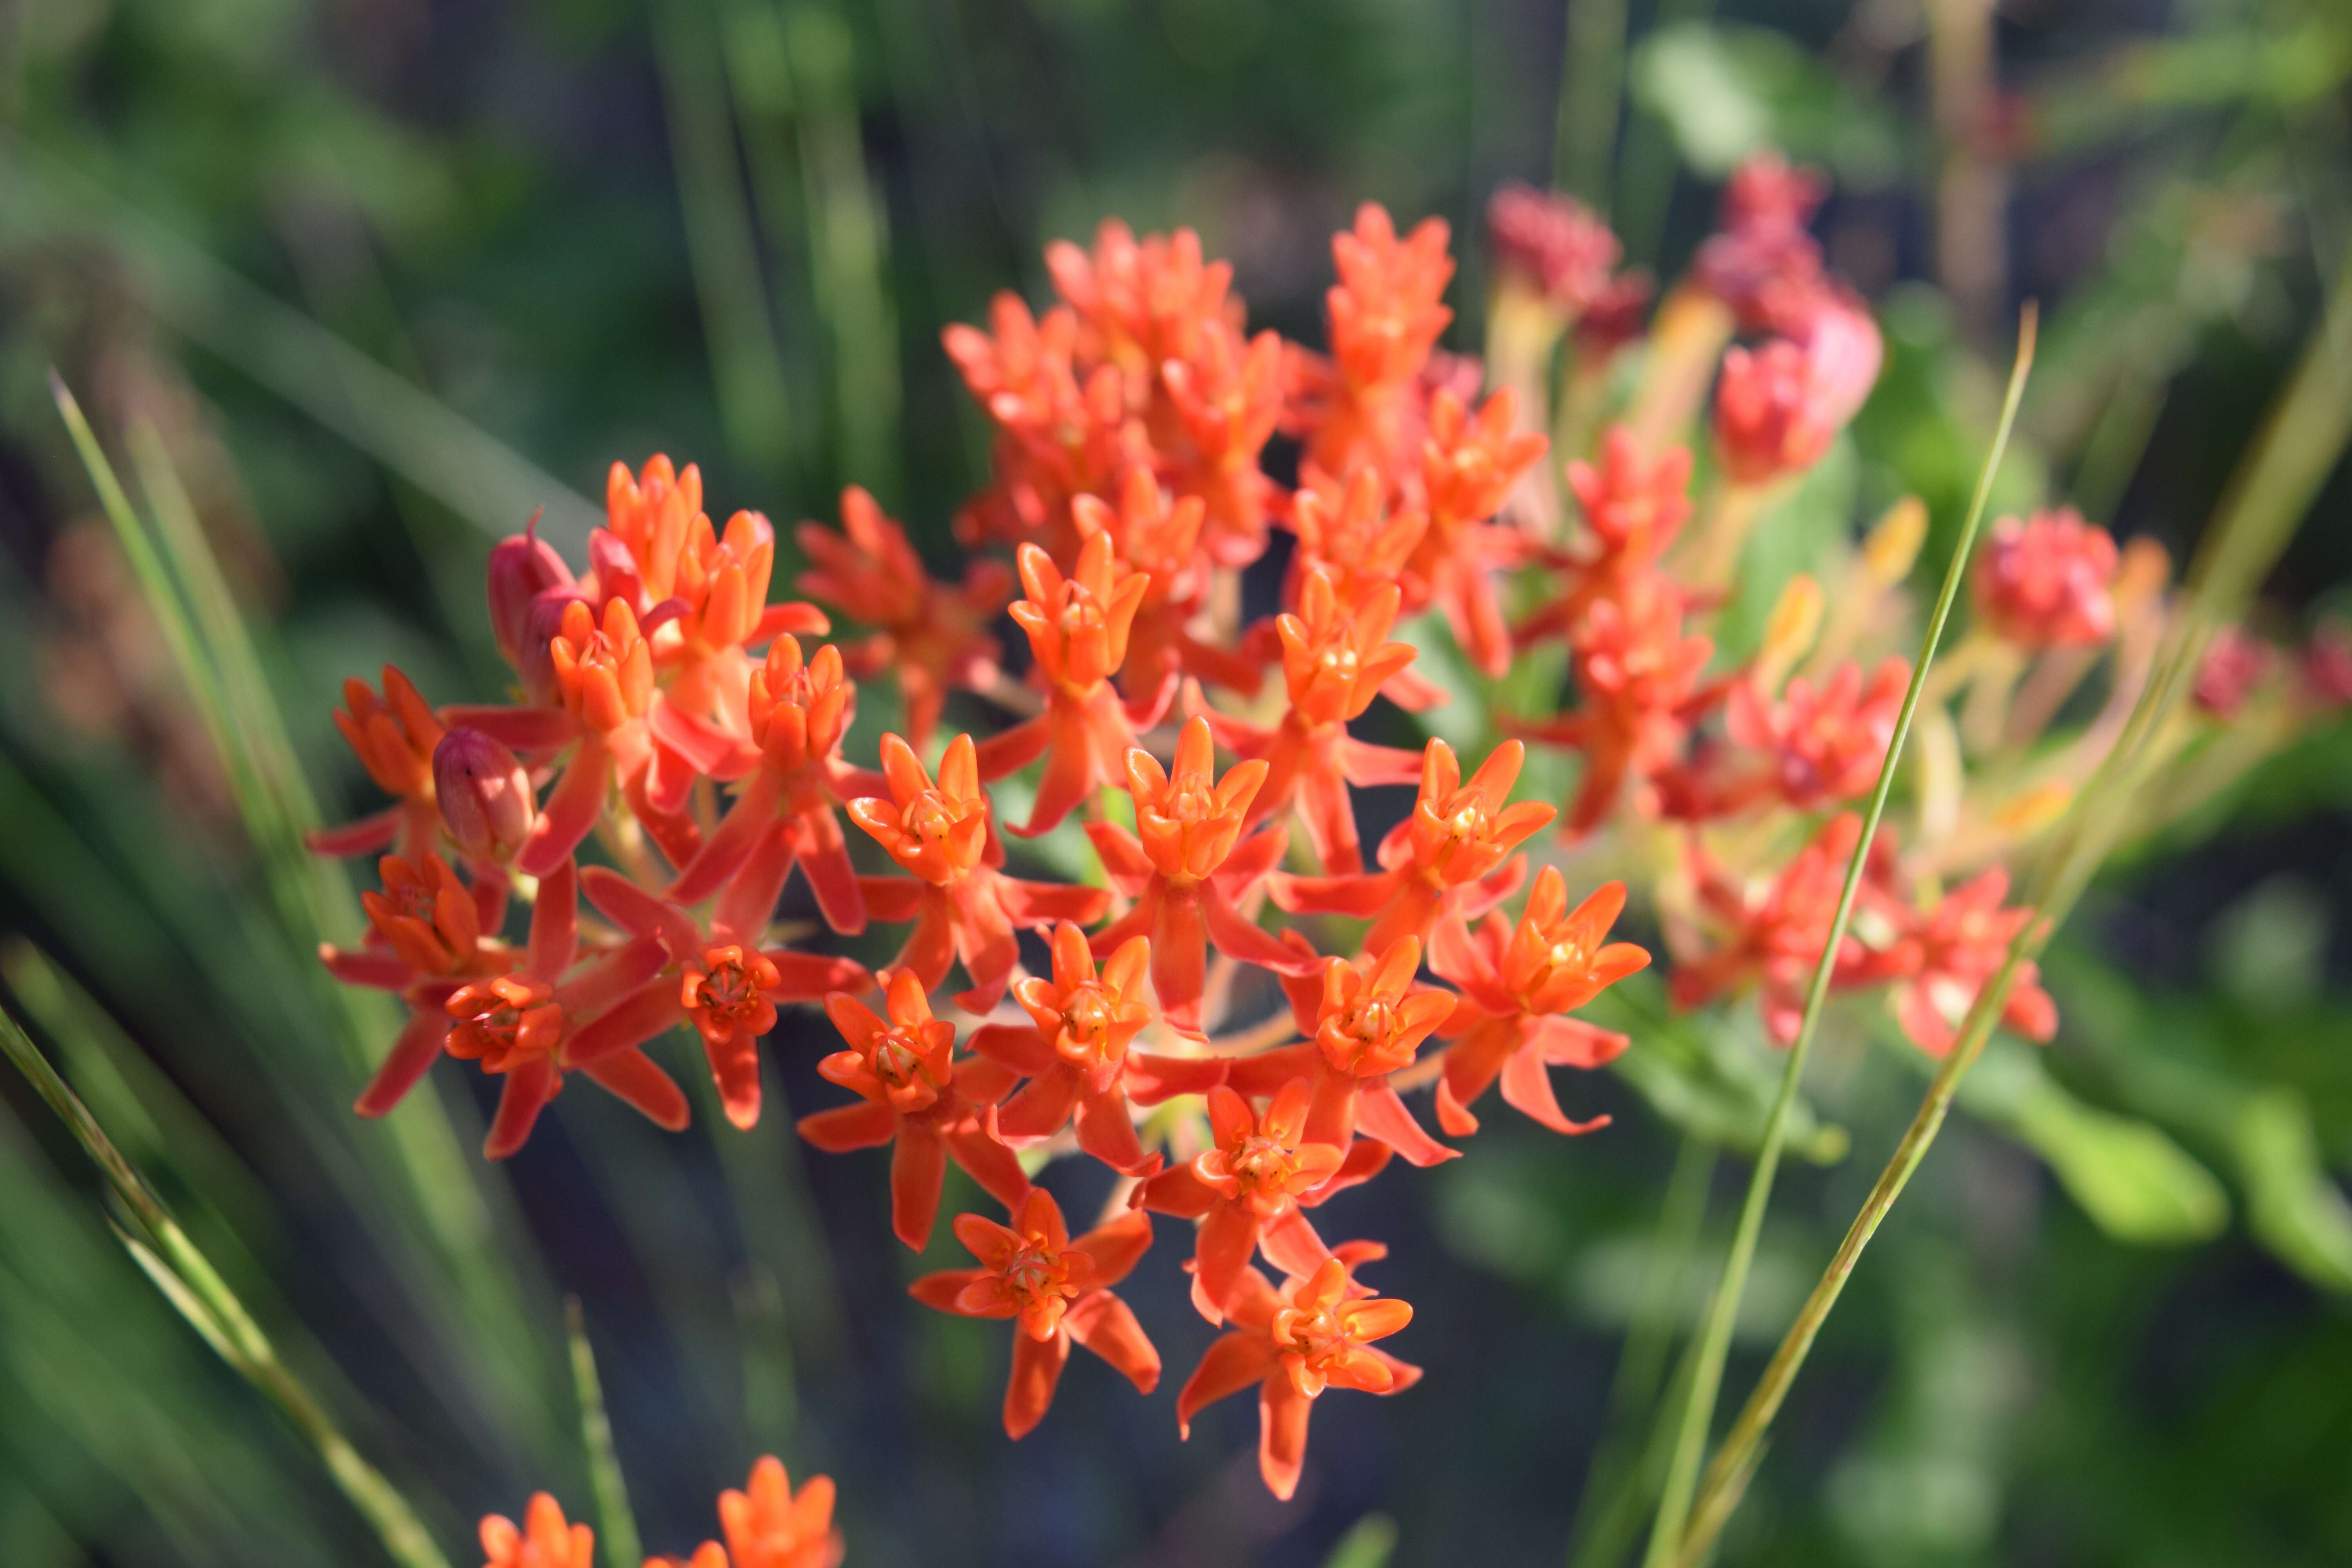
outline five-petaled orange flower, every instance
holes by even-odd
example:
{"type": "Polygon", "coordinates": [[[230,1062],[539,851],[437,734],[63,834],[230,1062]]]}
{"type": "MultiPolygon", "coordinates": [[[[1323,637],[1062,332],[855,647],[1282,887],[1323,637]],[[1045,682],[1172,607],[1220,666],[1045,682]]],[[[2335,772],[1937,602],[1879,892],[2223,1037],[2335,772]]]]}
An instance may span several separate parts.
{"type": "Polygon", "coordinates": [[[1549,865],[1538,873],[1520,920],[1514,925],[1498,911],[1475,931],[1461,918],[1441,922],[1430,955],[1432,968],[1462,993],[1440,1034],[1450,1040],[1435,1099],[1439,1123],[1450,1134],[1467,1137],[1479,1124],[1467,1109],[1500,1075],[1505,1101],[1555,1131],[1579,1134],[1608,1124],[1608,1116],[1577,1123],[1561,1113],[1549,1083],[1549,1066],[1598,1068],[1625,1050],[1628,1037],[1566,1016],[1608,986],[1648,965],[1651,955],[1637,944],[1603,941],[1625,902],[1625,884],[1608,882],[1570,911],[1562,872],[1549,865]]]}
{"type": "Polygon", "coordinates": [[[1263,761],[1267,768],[1245,819],[1251,826],[1296,805],[1325,871],[1335,874],[1361,870],[1361,855],[1347,786],[1412,782],[1419,771],[1412,754],[1359,741],[1347,733],[1347,722],[1361,715],[1386,682],[1412,662],[1416,650],[1409,644],[1386,640],[1402,600],[1394,584],[1369,587],[1357,601],[1342,600],[1336,574],[1328,566],[1310,570],[1300,590],[1297,612],[1281,615],[1276,623],[1290,706],[1278,725],[1266,730],[1213,712],[1204,712],[1215,739],[1245,760],[1263,761]]]}
{"type": "Polygon", "coordinates": [[[1277,1289],[1254,1268],[1244,1268],[1226,1310],[1235,1328],[1212,1343],[1178,1397],[1179,1427],[1188,1437],[1192,1418],[1202,1407],[1257,1384],[1260,1391],[1260,1468],[1268,1489],[1284,1501],[1294,1496],[1301,1472],[1313,1403],[1330,1386],[1385,1394],[1399,1392],[1418,1381],[1421,1371],[1373,1347],[1371,1342],[1396,1333],[1412,1321],[1412,1309],[1402,1300],[1371,1297],[1354,1285],[1345,1256],[1333,1256],[1307,1279],[1289,1279],[1277,1289]]]}
{"type": "Polygon", "coordinates": [[[372,925],[367,942],[355,951],[322,944],[320,955],[331,973],[345,983],[399,992],[412,1010],[408,1022],[355,1106],[361,1116],[379,1117],[395,1107],[441,1054],[450,1026],[446,1002],[466,981],[504,973],[515,957],[507,945],[483,933],[497,931],[506,910],[507,888],[503,879],[483,879],[468,889],[440,857],[426,851],[413,863],[389,855],[379,861],[382,891],[362,891],[360,900],[372,925]]]}
{"type": "Polygon", "coordinates": [[[932,1016],[921,979],[904,967],[880,974],[888,1016],[880,1016],[846,992],[827,995],[825,1008],[849,1047],[817,1064],[821,1076],[858,1094],[859,1102],[802,1118],[797,1130],[811,1143],[832,1153],[895,1143],[891,1172],[894,1234],[918,1252],[927,1244],[937,1212],[947,1160],[951,1158],[1009,1209],[1026,1197],[1030,1184],[1011,1151],[984,1131],[976,1108],[1000,1101],[1016,1080],[1008,1069],[981,1058],[954,1058],[955,1026],[932,1016]]]}
{"type": "Polygon", "coordinates": [[[1092,938],[1095,952],[1109,952],[1137,936],[1150,936],[1150,975],[1160,1008],[1171,1028],[1198,1037],[1209,946],[1233,958],[1285,973],[1298,973],[1313,965],[1240,913],[1235,907],[1280,858],[1286,839],[1278,826],[1243,839],[1247,813],[1268,768],[1263,761],[1238,762],[1220,781],[1214,775],[1211,724],[1196,715],[1181,731],[1171,772],[1140,748],[1127,753],[1128,786],[1137,816],[1134,834],[1112,823],[1089,822],[1086,827],[1114,888],[1135,902],[1127,913],[1092,938]]]}
{"type": "Polygon", "coordinates": [[[1128,1211],[1073,1240],[1055,1201],[1042,1189],[1033,1189],[1014,1211],[1010,1227],[970,1213],[956,1217],[955,1234],[982,1267],[934,1272],[913,1282],[909,1294],[930,1308],[968,1317],[1014,1320],[1016,1327],[1011,1373],[1003,1412],[1005,1433],[1016,1441],[1034,1427],[1046,1413],[1074,1342],[1108,1362],[1145,1394],[1157,1387],[1161,1360],[1128,1307],[1109,1290],[1128,1275],[1151,1242],[1150,1221],[1143,1212],[1128,1211]]]}
{"type": "Polygon", "coordinates": [[[1110,682],[1127,658],[1129,627],[1150,584],[1149,574],[1126,569],[1116,558],[1110,535],[1098,530],[1087,533],[1074,572],[1066,577],[1043,549],[1030,542],[1020,546],[1017,564],[1028,596],[1013,604],[1007,612],[1026,635],[1035,659],[1034,674],[1045,691],[1045,710],[1004,731],[979,749],[982,779],[1001,779],[1045,755],[1046,763],[1028,823],[1010,830],[1026,837],[1055,827],[1096,786],[1112,782],[1126,752],[1135,742],[1136,725],[1156,722],[1158,711],[1130,711],[1110,682]]]}
{"type": "Polygon", "coordinates": [[[1306,1141],[1305,1126],[1312,1096],[1311,1081],[1302,1076],[1285,1084],[1262,1113],[1254,1112],[1247,1100],[1222,1084],[1208,1092],[1208,1112],[1214,1144],[1186,1163],[1153,1175],[1139,1189],[1135,1201],[1145,1210],[1200,1220],[1194,1260],[1194,1302],[1211,1322],[1222,1322],[1228,1301],[1256,1251],[1263,1246],[1271,1262],[1290,1275],[1309,1276],[1330,1255],[1300,1211],[1299,1199],[1329,1182],[1344,1160],[1339,1145],[1306,1141]]]}
{"type": "Polygon", "coordinates": [[[544,1491],[530,1498],[521,1529],[504,1515],[488,1515],[480,1521],[478,1537],[488,1560],[483,1568],[593,1568],[593,1531],[585,1524],[568,1524],[559,1501],[544,1491]]]}
{"type": "Polygon", "coordinates": [[[961,959],[972,985],[954,998],[967,1011],[984,1015],[1001,999],[1018,959],[1014,928],[1040,929],[1064,919],[1089,924],[1106,910],[1109,895],[1101,889],[1021,880],[1003,876],[990,861],[990,802],[980,783],[974,743],[967,733],[952,738],[942,759],[936,784],[910,746],[896,734],[885,734],[881,743],[882,772],[890,795],[856,799],[847,808],[854,818],[912,879],[861,879],[861,888],[870,914],[885,921],[916,921],[896,963],[919,974],[926,989],[941,984],[953,960],[961,959]]]}
{"type": "Polygon", "coordinates": [[[841,1534],[831,1525],[836,1489],[829,1476],[813,1476],[795,1494],[784,1466],[773,1456],[763,1456],[754,1464],[745,1490],[727,1489],[718,1499],[718,1510],[726,1543],[704,1542],[689,1559],[650,1558],[644,1568],[838,1568],[845,1551],[841,1534]]]}
{"type": "Polygon", "coordinates": [[[1157,1154],[1147,1158],[1137,1137],[1129,1102],[1150,1106],[1180,1094],[1202,1093],[1223,1079],[1223,1063],[1211,1058],[1179,1058],[1133,1050],[1130,1043],[1154,1016],[1141,985],[1149,962],[1149,941],[1139,935],[1122,943],[1097,972],[1084,931],[1064,921],[1052,932],[1052,978],[1029,977],[1013,983],[1013,994],[1033,1020],[1029,1026],[986,1025],[972,1033],[971,1048],[1028,1079],[1028,1084],[1002,1109],[995,1131],[1015,1146],[1040,1142],[1057,1133],[1075,1113],[1079,1147],[1125,1174],[1149,1174],[1160,1165],[1157,1154]]]}
{"type": "Polygon", "coordinates": [[[333,722],[378,787],[397,799],[394,805],[342,826],[314,831],[308,843],[316,853],[339,857],[391,850],[409,859],[437,847],[440,826],[432,763],[445,727],[404,673],[388,664],[382,669],[383,697],[355,677],[343,681],[344,707],[331,712],[333,722]]]}
{"type": "Polygon", "coordinates": [[[1268,891],[1280,908],[1295,912],[1345,914],[1374,921],[1363,940],[1364,952],[1377,955],[1408,935],[1425,941],[1441,918],[1476,919],[1515,890],[1525,872],[1512,851],[1557,816],[1553,807],[1538,803],[1506,804],[1524,761],[1524,745],[1515,739],[1501,743],[1465,784],[1455,754],[1445,742],[1433,738],[1426,743],[1419,793],[1412,812],[1378,847],[1379,872],[1320,877],[1271,876],[1268,891]]]}

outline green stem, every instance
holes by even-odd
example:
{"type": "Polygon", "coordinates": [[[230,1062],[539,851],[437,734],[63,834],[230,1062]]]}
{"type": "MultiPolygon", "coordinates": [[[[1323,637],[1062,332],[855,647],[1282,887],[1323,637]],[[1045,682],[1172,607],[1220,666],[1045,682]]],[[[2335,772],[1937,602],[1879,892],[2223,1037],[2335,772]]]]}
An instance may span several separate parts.
{"type": "Polygon", "coordinates": [[[587,1336],[578,1297],[567,1296],[564,1304],[572,1369],[591,1479],[608,1560],[623,1565],[643,1558],[641,1542],[614,1444],[593,1350],[587,1336]]]}
{"type": "Polygon", "coordinates": [[[1556,116],[1553,184],[1604,214],[1607,210],[1624,76],[1627,0],[1579,0],[1567,7],[1567,35],[1556,116]]]}
{"type": "Polygon", "coordinates": [[[1732,1328],[1774,1181],[1790,1109],[1828,993],[1835,963],[1925,682],[1961,584],[2014,422],[2033,355],[2037,314],[2030,302],[2021,321],[2016,356],[1995,436],[1925,635],[1844,879],[1838,904],[1811,983],[1798,1033],[1789,1052],[1723,1277],[1719,1281],[1700,1337],[1693,1380],[1644,1559],[1645,1568],[1664,1568],[1675,1561],[1720,1384],[1732,1328]]]}
{"type": "Polygon", "coordinates": [[[1685,1134],[1669,1177],[1654,1238],[1653,1252],[1612,1384],[1603,1444],[1591,1464],[1569,1549],[1570,1568],[1601,1568],[1619,1560],[1639,1527],[1639,1501],[1646,1499],[1647,1488],[1632,1484],[1645,1469],[1644,1459],[1654,1449],[1661,1379],[1664,1377],[1694,1252],[1719,1152],[1714,1143],[1685,1134]],[[1598,1510],[1590,1505],[1601,1498],[1610,1500],[1598,1510]]]}
{"type": "Polygon", "coordinates": [[[127,1161],[13,1018],[0,1011],[0,1051],[17,1068],[97,1164],[110,1191],[145,1236],[123,1237],[134,1258],[226,1363],[271,1400],[315,1447],[338,1486],[375,1531],[390,1556],[404,1568],[449,1568],[405,1499],[359,1454],[306,1388],[279,1362],[274,1347],[223,1279],[187,1237],[142,1174],[127,1161]]]}
{"type": "Polygon", "coordinates": [[[1700,1563],[1742,1494],[1765,1434],[1864,1247],[1933,1143],[1965,1073],[1980,1053],[2021,967],[2037,955],[2130,819],[2129,804],[2161,752],[2155,742],[2191,682],[2210,631],[2237,616],[2272,566],[2352,437],[2352,263],[2336,279],[2324,321],[2225,492],[2189,574],[2189,600],[2169,636],[2169,644],[2122,734],[2071,813],[2025,900],[2041,916],[2017,938],[2001,970],[1980,993],[1914,1119],[1736,1421],[1708,1474],[1678,1561],[1687,1567],[1700,1563]]]}

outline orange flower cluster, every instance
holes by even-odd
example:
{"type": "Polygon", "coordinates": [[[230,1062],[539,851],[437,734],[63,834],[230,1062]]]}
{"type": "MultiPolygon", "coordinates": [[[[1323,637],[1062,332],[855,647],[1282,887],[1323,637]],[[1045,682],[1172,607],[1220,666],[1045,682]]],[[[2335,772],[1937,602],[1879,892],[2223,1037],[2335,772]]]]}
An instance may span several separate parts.
{"type": "MultiPolygon", "coordinates": [[[[411,1018],[358,1108],[382,1115],[444,1054],[505,1079],[487,1155],[511,1155],[573,1071],[676,1128],[688,1103],[646,1047],[689,1025],[731,1122],[751,1127],[761,1110],[760,1044],[785,1005],[821,1002],[843,1042],[817,1068],[850,1098],[798,1123],[825,1151],[888,1147],[894,1233],[922,1248],[953,1161],[1005,1212],[952,1218],[974,1265],[917,1280],[914,1297],[943,1311],[1013,1322],[1005,1430],[1017,1438],[1043,1418],[1075,1343],[1150,1392],[1161,1358],[1115,1291],[1166,1216],[1189,1223],[1194,1304],[1222,1331],[1182,1387],[1178,1416],[1256,1386],[1265,1482],[1286,1498],[1298,1482],[1309,1410],[1329,1387],[1397,1393],[1420,1374],[1376,1347],[1412,1316],[1357,1280],[1381,1247],[1318,1237],[1310,1212],[1390,1165],[1455,1159],[1407,1104],[1426,1089],[1442,1134],[1470,1137],[1485,1091],[1559,1133],[1598,1128],[1562,1110],[1551,1069],[1606,1066],[1630,1041],[1571,1015],[1650,963],[1645,948],[1609,938],[1629,895],[1616,880],[1573,899],[1562,863],[1616,824],[1649,822],[1622,846],[1681,962],[1667,986],[1682,1006],[1757,991],[1773,1038],[1791,1036],[1859,829],[1847,807],[1877,780],[1911,671],[1883,647],[1925,520],[1893,517],[1822,586],[1794,582],[1753,653],[1723,654],[1728,577],[1708,568],[1838,437],[1876,376],[1878,332],[1804,231],[1817,186],[1769,159],[1734,180],[1722,232],[1659,309],[1643,391],[1559,477],[1540,466],[1556,419],[1438,349],[1454,263],[1440,220],[1400,232],[1370,205],[1334,240],[1327,353],[1250,332],[1231,274],[1189,231],[1139,238],[1118,222],[1047,257],[1058,301],[1040,315],[1009,293],[945,344],[995,432],[993,480],[954,520],[966,545],[1008,549],[942,584],[863,489],[843,494],[840,529],[802,524],[800,591],[861,629],[837,643],[815,603],[768,604],[776,536],[757,512],[710,523],[696,468],[615,466],[582,574],[529,531],[493,552],[489,616],[521,695],[512,705],[433,709],[397,671],[350,689],[337,722],[391,807],[320,841],[326,853],[385,852],[363,942],[323,955],[341,980],[397,992],[411,1018]],[[1563,699],[1499,722],[1581,763],[1562,806],[1511,799],[1532,759],[1516,738],[1466,760],[1439,739],[1412,752],[1354,731],[1382,696],[1408,710],[1540,655],[1564,651],[1563,699]],[[834,934],[903,928],[881,970],[782,942],[773,922],[795,868],[834,934]],[[1063,1154],[1092,1156],[1120,1178],[1109,1213],[1077,1236],[1034,1175],[1063,1154]],[[1053,834],[1099,872],[1077,883],[1016,875],[1006,839],[1053,834]],[[1412,784],[1412,809],[1366,858],[1352,786],[1412,784]],[[1241,584],[1282,530],[1294,536],[1276,614],[1244,626],[1241,584]],[[881,682],[903,720],[853,758],[859,681],[881,682]],[[1297,444],[1300,482],[1286,490],[1261,463],[1276,435],[1297,444]],[[1000,826],[992,787],[1027,777],[1025,821],[1000,826]],[[1450,637],[1460,663],[1443,683],[1415,667],[1450,637]],[[1712,468],[1692,489],[1712,376],[1712,468]]],[[[1905,854],[1884,834],[1833,976],[1839,990],[1874,989],[1920,1047],[1938,1052],[2024,922],[1993,859],[2032,816],[1977,809],[1930,769],[1920,806],[1942,834],[1905,854]]],[[[2099,531],[2068,515],[1998,527],[1979,574],[1967,745],[2025,769],[2034,705],[2055,710],[2103,638],[2129,648],[2155,584],[2099,531]]],[[[1570,400],[1640,327],[1645,280],[1612,275],[1616,245],[1581,208],[1515,189],[1494,214],[1519,365],[1566,342],[1570,400]]],[[[693,1568],[831,1562],[824,1513],[763,1468],[693,1568]]],[[[535,1502],[529,1531],[484,1527],[493,1562],[555,1568],[578,1535],[535,1502]]],[[[2055,1012],[2031,978],[2010,999],[2011,1026],[2047,1039],[2055,1012]]],[[[2242,658],[2200,683],[2217,710],[2252,686],[2242,658]]]]}

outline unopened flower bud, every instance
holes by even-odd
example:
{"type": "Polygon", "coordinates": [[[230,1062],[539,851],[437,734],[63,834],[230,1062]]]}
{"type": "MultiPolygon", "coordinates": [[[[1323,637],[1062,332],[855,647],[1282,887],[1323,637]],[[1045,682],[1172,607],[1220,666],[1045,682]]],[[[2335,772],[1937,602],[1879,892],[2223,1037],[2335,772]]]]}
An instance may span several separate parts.
{"type": "Polygon", "coordinates": [[[577,586],[566,583],[545,589],[530,602],[523,619],[520,646],[514,662],[524,689],[533,702],[551,706],[562,701],[550,649],[551,641],[561,629],[566,605],[575,601],[595,604],[593,598],[577,586]]]}
{"type": "Polygon", "coordinates": [[[489,615],[494,636],[500,650],[510,665],[520,668],[531,602],[547,588],[571,585],[573,575],[552,546],[536,537],[536,516],[526,532],[503,539],[491,552],[487,577],[489,615]]]}
{"type": "Polygon", "coordinates": [[[433,759],[436,793],[444,823],[452,837],[472,859],[504,863],[528,838],[536,816],[536,799],[526,772],[513,754],[492,736],[469,727],[450,729],[436,749],[433,759]]]}
{"type": "Polygon", "coordinates": [[[1923,544],[1929,519],[1925,502],[1917,496],[1906,496],[1895,502],[1864,537],[1862,554],[1865,571],[1874,583],[1883,588],[1895,586],[1908,575],[1923,544]]]}

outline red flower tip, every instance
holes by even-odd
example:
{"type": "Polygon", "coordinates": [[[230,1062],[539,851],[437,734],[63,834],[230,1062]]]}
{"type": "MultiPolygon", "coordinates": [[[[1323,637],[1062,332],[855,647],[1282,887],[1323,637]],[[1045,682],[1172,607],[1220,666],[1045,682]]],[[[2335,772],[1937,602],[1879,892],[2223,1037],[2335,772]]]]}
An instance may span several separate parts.
{"type": "Polygon", "coordinates": [[[485,1516],[478,1528],[479,1543],[488,1559],[483,1568],[593,1568],[593,1531],[585,1524],[568,1524],[560,1504],[547,1492],[535,1493],[530,1499],[522,1528],[503,1515],[485,1516]]]}
{"type": "Polygon", "coordinates": [[[845,991],[833,993],[824,999],[824,1007],[850,1048],[827,1056],[818,1063],[819,1074],[875,1103],[886,1104],[903,1115],[929,1110],[951,1088],[955,1026],[934,1018],[921,980],[910,969],[899,968],[877,975],[885,994],[887,1016],[880,1016],[845,991]]]}
{"type": "Polygon", "coordinates": [[[1693,509],[1687,492],[1692,459],[1688,447],[1670,447],[1653,460],[1645,460],[1637,439],[1628,427],[1616,424],[1603,435],[1598,465],[1571,459],[1565,472],[1587,526],[1605,554],[1635,568],[1654,563],[1678,533],[1693,509]]]}
{"type": "Polygon", "coordinates": [[[1449,227],[1441,218],[1426,218],[1400,240],[1388,212],[1377,204],[1366,203],[1359,209],[1353,228],[1334,236],[1332,251],[1339,281],[1327,294],[1331,352],[1346,377],[1360,386],[1400,383],[1417,374],[1453,313],[1440,302],[1455,268],[1447,249],[1449,227]]]}
{"type": "Polygon", "coordinates": [[[1333,1073],[1361,1078],[1378,1077],[1410,1066],[1420,1045],[1452,1012],[1454,999],[1445,992],[1414,985],[1421,957],[1421,942],[1409,934],[1393,943],[1377,958],[1352,962],[1334,957],[1326,963],[1314,1039],[1333,1073]]]}
{"type": "Polygon", "coordinates": [[[941,761],[936,785],[913,749],[898,735],[886,733],[881,743],[882,773],[891,793],[888,800],[869,796],[848,803],[850,815],[906,871],[938,887],[954,883],[982,863],[988,840],[989,802],[980,784],[974,742],[967,733],[955,735],[941,761]]]}
{"type": "Polygon", "coordinates": [[[616,598],[606,601],[601,621],[586,603],[575,600],[565,605],[560,629],[550,644],[550,654],[562,705],[590,731],[607,734],[646,715],[655,691],[651,648],[641,635],[636,615],[625,601],[616,598]]]}
{"type": "Polygon", "coordinates": [[[524,663],[532,603],[545,589],[572,586],[573,574],[554,548],[536,536],[536,515],[524,533],[504,538],[491,552],[486,580],[489,616],[496,643],[509,664],[520,670],[524,663]]]}
{"type": "Polygon", "coordinates": [[[1722,230],[1704,243],[1694,264],[1703,286],[1728,304],[1743,329],[1759,331],[1785,331],[1827,287],[1821,248],[1805,228],[1826,190],[1825,183],[1812,171],[1793,167],[1775,150],[1753,153],[1727,183],[1721,207],[1722,230]]]}
{"type": "Polygon", "coordinates": [[[2114,635],[2116,617],[2112,590],[2120,560],[2116,543],[2105,530],[2087,523],[2072,507],[2034,512],[2026,521],[2006,517],[1996,522],[1972,579],[1975,605],[1988,626],[1999,635],[2028,649],[2098,644],[2114,635]]]}
{"type": "Polygon", "coordinates": [[[2192,699],[2199,710],[2223,721],[2236,717],[2254,688],[2268,675],[2277,661],[2271,648],[2241,626],[2228,626],[2217,631],[2210,642],[2192,687],[2192,699]]]}

